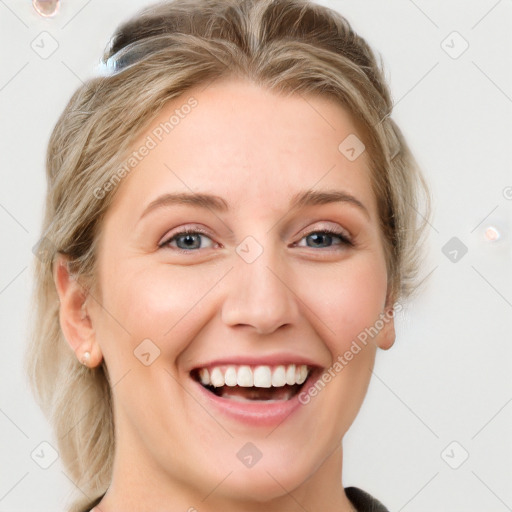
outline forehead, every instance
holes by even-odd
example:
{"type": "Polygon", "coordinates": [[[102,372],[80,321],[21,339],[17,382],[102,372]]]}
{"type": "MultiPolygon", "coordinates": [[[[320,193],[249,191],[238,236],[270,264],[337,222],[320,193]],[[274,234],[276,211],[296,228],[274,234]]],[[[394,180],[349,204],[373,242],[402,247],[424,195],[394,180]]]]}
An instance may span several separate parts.
{"type": "Polygon", "coordinates": [[[339,189],[356,196],[365,204],[373,218],[376,207],[372,192],[366,151],[353,161],[343,151],[346,140],[353,141],[357,131],[349,113],[339,104],[329,97],[298,94],[285,95],[276,93],[249,82],[238,79],[226,79],[190,89],[167,103],[133,144],[133,151],[139,153],[129,173],[120,183],[115,200],[110,209],[124,208],[139,214],[147,204],[159,194],[173,191],[212,193],[226,198],[232,209],[253,208],[280,209],[298,190],[313,189],[339,189]]]}

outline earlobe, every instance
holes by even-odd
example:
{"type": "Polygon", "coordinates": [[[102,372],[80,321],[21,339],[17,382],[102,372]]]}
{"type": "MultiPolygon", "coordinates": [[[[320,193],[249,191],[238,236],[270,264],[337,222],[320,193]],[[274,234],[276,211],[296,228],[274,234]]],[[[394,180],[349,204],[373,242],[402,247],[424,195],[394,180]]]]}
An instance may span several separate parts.
{"type": "Polygon", "coordinates": [[[90,368],[100,365],[102,358],[101,350],[95,339],[95,334],[91,319],[88,314],[87,309],[88,291],[69,270],[68,259],[65,255],[58,254],[54,263],[53,270],[54,281],[59,298],[60,304],[59,318],[62,331],[66,340],[74,352],[79,362],[90,368]]]}
{"type": "Polygon", "coordinates": [[[382,322],[382,327],[376,338],[376,343],[378,347],[384,350],[390,349],[393,345],[395,341],[396,336],[394,324],[394,311],[393,307],[390,307],[385,310],[381,316],[380,322],[382,322]]]}

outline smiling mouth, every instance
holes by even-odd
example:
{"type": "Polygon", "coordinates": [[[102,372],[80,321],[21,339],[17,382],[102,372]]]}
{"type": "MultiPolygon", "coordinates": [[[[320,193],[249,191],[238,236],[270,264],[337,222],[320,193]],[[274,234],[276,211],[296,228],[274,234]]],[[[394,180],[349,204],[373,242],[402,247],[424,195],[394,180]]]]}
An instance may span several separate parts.
{"type": "Polygon", "coordinates": [[[256,366],[242,365],[228,365],[194,369],[191,373],[192,378],[201,384],[205,389],[219,397],[229,400],[240,401],[265,401],[269,402],[290,400],[299,392],[313,371],[313,368],[306,365],[284,365],[270,366],[260,365],[256,366]]]}

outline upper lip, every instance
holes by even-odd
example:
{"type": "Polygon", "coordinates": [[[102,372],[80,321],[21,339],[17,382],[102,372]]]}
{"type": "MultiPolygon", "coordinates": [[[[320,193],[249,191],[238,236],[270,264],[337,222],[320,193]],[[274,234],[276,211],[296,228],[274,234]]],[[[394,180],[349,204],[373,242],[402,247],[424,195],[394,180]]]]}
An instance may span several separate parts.
{"type": "Polygon", "coordinates": [[[189,371],[197,370],[201,368],[208,368],[218,366],[226,366],[230,365],[239,366],[245,365],[250,366],[274,366],[294,364],[299,365],[305,365],[316,368],[321,367],[318,363],[307,357],[299,355],[288,354],[274,354],[266,356],[255,356],[241,355],[215,359],[196,364],[189,371]]]}

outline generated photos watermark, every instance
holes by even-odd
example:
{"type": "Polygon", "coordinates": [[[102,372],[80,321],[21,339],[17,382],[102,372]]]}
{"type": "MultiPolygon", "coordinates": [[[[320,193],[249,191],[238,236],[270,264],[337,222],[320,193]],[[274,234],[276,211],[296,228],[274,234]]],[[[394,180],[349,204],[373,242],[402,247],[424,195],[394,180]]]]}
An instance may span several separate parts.
{"type": "Polygon", "coordinates": [[[198,105],[198,102],[193,96],[188,99],[186,103],[177,108],[167,121],[160,123],[146,138],[139,148],[132,152],[130,156],[122,166],[117,169],[113,176],[100,187],[96,187],[93,192],[94,197],[99,200],[103,199],[107,193],[113,190],[121,181],[125,177],[155,148],[174,128],[180,124],[183,119],[198,105]]]}
{"type": "Polygon", "coordinates": [[[332,365],[324,371],[314,384],[314,385],[298,394],[298,399],[301,404],[306,405],[325,388],[326,385],[333,380],[368,343],[369,338],[373,339],[384,327],[388,323],[394,318],[396,312],[400,312],[403,308],[402,304],[397,301],[393,306],[384,313],[380,313],[379,317],[372,326],[366,328],[358,334],[357,338],[353,340],[349,348],[341,355],[339,355],[332,365]]]}

